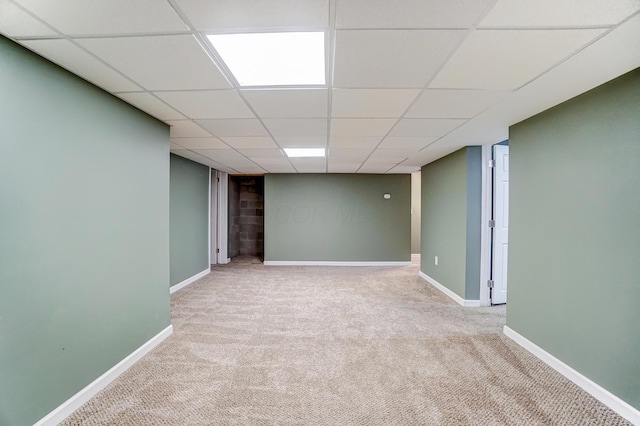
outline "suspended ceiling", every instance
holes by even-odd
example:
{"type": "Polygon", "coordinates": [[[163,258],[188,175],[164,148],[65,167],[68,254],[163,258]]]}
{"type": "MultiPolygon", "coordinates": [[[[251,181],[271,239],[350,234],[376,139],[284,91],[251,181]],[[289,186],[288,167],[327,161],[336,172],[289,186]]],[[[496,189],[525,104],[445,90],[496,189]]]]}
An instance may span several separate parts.
{"type": "Polygon", "coordinates": [[[409,173],[463,146],[491,144],[509,138],[507,127],[640,66],[640,0],[198,0],[0,0],[0,33],[170,125],[171,152],[230,173],[409,173]],[[326,86],[240,88],[205,36],[213,33],[323,31],[326,35],[326,86]],[[281,149],[291,147],[326,147],[327,158],[287,158],[281,149]]]}

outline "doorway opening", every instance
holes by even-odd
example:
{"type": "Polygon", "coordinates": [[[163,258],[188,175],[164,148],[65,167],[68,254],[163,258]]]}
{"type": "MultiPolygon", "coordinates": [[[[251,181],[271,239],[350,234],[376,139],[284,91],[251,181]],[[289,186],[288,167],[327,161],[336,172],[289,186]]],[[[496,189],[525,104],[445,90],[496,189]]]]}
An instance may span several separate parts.
{"type": "Polygon", "coordinates": [[[261,263],[264,258],[264,176],[229,176],[229,198],[228,201],[229,208],[228,227],[228,254],[232,261],[237,260],[258,259],[261,263]]]}

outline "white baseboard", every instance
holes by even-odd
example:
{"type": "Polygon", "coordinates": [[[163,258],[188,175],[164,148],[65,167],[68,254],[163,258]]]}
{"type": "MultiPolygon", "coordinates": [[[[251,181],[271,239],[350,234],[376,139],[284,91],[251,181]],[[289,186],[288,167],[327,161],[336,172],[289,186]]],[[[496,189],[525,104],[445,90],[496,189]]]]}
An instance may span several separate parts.
{"type": "Polygon", "coordinates": [[[391,261],[387,262],[367,261],[263,261],[264,265],[271,266],[407,266],[411,265],[411,261],[391,261]]]}
{"type": "Polygon", "coordinates": [[[507,326],[504,326],[503,330],[504,334],[578,386],[590,394],[611,409],[635,425],[640,425],[640,411],[636,409],[610,392],[555,357],[507,326]]]}
{"type": "Polygon", "coordinates": [[[210,273],[210,268],[207,268],[207,269],[191,277],[186,279],[181,282],[174,285],[170,287],[170,294],[172,294],[177,291],[185,287],[210,273]]]}
{"type": "Polygon", "coordinates": [[[163,330],[117,364],[81,390],[40,420],[33,426],[53,426],[57,425],[88,401],[155,347],[171,334],[174,326],[170,325],[163,330]]]}
{"type": "Polygon", "coordinates": [[[430,277],[421,271],[419,271],[419,276],[426,281],[449,297],[462,306],[467,307],[480,307],[480,300],[467,300],[458,295],[434,279],[430,277]]]}

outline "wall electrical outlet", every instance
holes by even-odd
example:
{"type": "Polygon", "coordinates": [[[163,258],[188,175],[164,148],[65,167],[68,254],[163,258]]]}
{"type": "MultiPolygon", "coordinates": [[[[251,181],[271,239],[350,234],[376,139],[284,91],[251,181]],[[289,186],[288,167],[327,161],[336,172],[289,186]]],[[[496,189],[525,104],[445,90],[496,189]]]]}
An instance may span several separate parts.
{"type": "Polygon", "coordinates": [[[434,261],[434,262],[437,267],[438,263],[438,256],[435,256],[434,261]]]}

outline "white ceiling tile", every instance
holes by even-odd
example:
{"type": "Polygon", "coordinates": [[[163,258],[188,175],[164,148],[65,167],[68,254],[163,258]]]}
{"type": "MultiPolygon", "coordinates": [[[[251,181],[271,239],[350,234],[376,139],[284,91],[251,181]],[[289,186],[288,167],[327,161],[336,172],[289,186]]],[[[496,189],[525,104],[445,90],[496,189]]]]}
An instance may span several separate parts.
{"type": "Polygon", "coordinates": [[[204,149],[191,150],[198,154],[218,162],[237,169],[232,163],[238,159],[233,155],[240,155],[231,149],[216,149],[214,150],[204,149]]]}
{"type": "Polygon", "coordinates": [[[405,115],[406,118],[471,118],[505,98],[509,93],[505,91],[469,90],[445,90],[426,90],[422,94],[405,115]]]}
{"type": "Polygon", "coordinates": [[[240,174],[255,175],[261,175],[263,174],[267,171],[265,170],[259,166],[254,164],[245,164],[241,165],[238,165],[233,167],[239,170],[240,174]]]}
{"type": "Polygon", "coordinates": [[[277,146],[271,137],[234,137],[226,136],[222,138],[227,144],[236,149],[273,149],[277,148],[277,146]]]}
{"type": "Polygon", "coordinates": [[[429,0],[403,0],[401,4],[387,0],[337,0],[336,22],[337,28],[465,28],[473,24],[493,1],[489,0],[465,0],[451,1],[429,0]]]}
{"type": "Polygon", "coordinates": [[[185,119],[186,117],[147,92],[136,92],[134,93],[120,93],[116,95],[120,98],[139,109],[161,120],[176,120],[185,119]]]}
{"type": "Polygon", "coordinates": [[[287,168],[292,168],[291,164],[287,158],[283,156],[279,157],[250,157],[251,160],[263,167],[270,168],[268,167],[287,168]]]}
{"type": "Polygon", "coordinates": [[[331,149],[335,148],[356,149],[367,149],[371,150],[377,146],[381,139],[381,137],[356,137],[332,136],[329,141],[329,145],[331,149]]]}
{"type": "Polygon", "coordinates": [[[387,173],[394,174],[404,174],[413,173],[421,170],[420,166],[402,165],[403,164],[396,166],[387,172],[387,173]]]}
{"type": "Polygon", "coordinates": [[[171,142],[175,143],[185,148],[190,149],[196,150],[211,149],[229,149],[229,146],[219,139],[214,137],[202,138],[195,137],[193,138],[172,138],[171,142]]]}
{"type": "Polygon", "coordinates": [[[243,174],[264,174],[265,170],[258,165],[248,160],[248,163],[229,163],[229,166],[237,170],[243,174]]]}
{"type": "Polygon", "coordinates": [[[112,38],[76,39],[79,43],[148,90],[226,89],[231,86],[193,36],[187,35],[177,35],[173,36],[123,37],[112,38]]]}
{"type": "Polygon", "coordinates": [[[238,118],[254,118],[254,115],[236,91],[232,90],[206,90],[203,91],[154,92],[154,94],[182,113],[193,119],[215,119],[238,118]]]}
{"type": "Polygon", "coordinates": [[[384,136],[398,120],[396,119],[371,119],[359,118],[357,119],[332,119],[331,128],[331,136],[365,137],[384,136]]]}
{"type": "Polygon", "coordinates": [[[203,164],[225,172],[236,173],[236,170],[227,166],[223,164],[212,160],[193,151],[187,150],[174,150],[173,153],[201,164],[203,164]]]}
{"type": "Polygon", "coordinates": [[[367,165],[372,165],[376,164],[385,165],[392,164],[394,165],[402,162],[403,161],[407,159],[407,157],[405,156],[393,157],[380,157],[370,156],[365,163],[367,165]]]}
{"type": "Polygon", "coordinates": [[[0,0],[0,32],[10,37],[31,36],[45,36],[56,35],[56,32],[51,29],[39,20],[26,12],[14,4],[6,0],[0,0]]]}
{"type": "Polygon", "coordinates": [[[278,162],[266,162],[261,160],[268,160],[264,158],[256,158],[251,160],[255,162],[262,168],[271,173],[297,173],[296,169],[285,159],[272,159],[275,160],[285,160],[278,162]]]}
{"type": "Polygon", "coordinates": [[[79,76],[108,91],[136,91],[141,90],[140,86],[120,74],[68,40],[58,39],[43,39],[41,40],[29,40],[21,41],[21,43],[48,59],[79,76]]]}
{"type": "Polygon", "coordinates": [[[198,30],[241,29],[276,29],[314,27],[324,27],[328,25],[329,17],[329,0],[246,0],[242,1],[234,0],[175,0],[179,7],[187,16],[190,21],[198,30]]]}
{"type": "Polygon", "coordinates": [[[197,122],[216,136],[222,138],[230,136],[231,137],[235,137],[240,136],[244,137],[249,136],[268,136],[268,133],[258,119],[212,119],[208,120],[197,120],[197,122]]]}
{"type": "Polygon", "coordinates": [[[264,119],[263,121],[265,125],[276,139],[281,136],[287,137],[310,136],[326,136],[327,130],[327,119],[264,119]]]}
{"type": "Polygon", "coordinates": [[[388,136],[399,137],[436,137],[443,136],[466,122],[464,119],[401,119],[388,136]]]}
{"type": "Polygon", "coordinates": [[[211,134],[201,127],[195,123],[189,120],[180,120],[172,121],[170,120],[165,122],[171,126],[170,131],[170,138],[172,139],[176,138],[207,137],[211,137],[211,134]]]}
{"type": "Polygon", "coordinates": [[[443,68],[430,85],[433,88],[508,89],[518,88],[569,56],[601,34],[604,29],[572,30],[479,30],[472,33],[443,68]]]}
{"type": "Polygon", "coordinates": [[[170,151],[180,150],[184,150],[186,148],[182,146],[171,141],[170,144],[170,151]]]}
{"type": "Polygon", "coordinates": [[[394,148],[403,149],[413,149],[417,151],[427,146],[436,141],[439,137],[398,137],[388,136],[380,143],[379,148],[394,149],[394,148]]]}
{"type": "Polygon", "coordinates": [[[229,166],[237,170],[241,173],[248,174],[262,174],[266,172],[263,168],[252,162],[244,163],[240,164],[230,163],[229,166]]]}
{"type": "Polygon", "coordinates": [[[484,27],[543,27],[590,26],[603,25],[615,25],[627,17],[640,10],[640,2],[636,0],[538,0],[534,1],[528,0],[499,0],[481,22],[480,25],[484,27]]]}
{"type": "Polygon", "coordinates": [[[396,88],[414,87],[421,88],[432,78],[465,35],[466,31],[446,30],[356,30],[352,31],[337,31],[333,87],[348,88],[377,88],[381,87],[396,88]]]}
{"type": "Polygon", "coordinates": [[[259,90],[243,90],[241,93],[250,104],[258,115],[263,118],[327,118],[327,108],[328,94],[326,89],[280,89],[276,90],[268,89],[259,90]]]}
{"type": "Polygon", "coordinates": [[[153,0],[138,0],[134,1],[126,0],[59,0],[53,1],[31,0],[18,0],[23,6],[64,33],[69,34],[77,34],[90,35],[125,33],[132,34],[173,31],[184,31],[189,30],[168,2],[153,0]],[[79,15],[83,19],[78,19],[79,15]]]}
{"type": "Polygon", "coordinates": [[[337,148],[329,148],[329,157],[335,160],[341,161],[345,161],[350,163],[358,161],[355,160],[363,161],[371,154],[372,150],[367,148],[361,149],[337,148]]]}
{"type": "Polygon", "coordinates": [[[279,149],[242,149],[238,151],[244,155],[251,158],[264,157],[284,157],[284,153],[279,149]]]}
{"type": "Polygon", "coordinates": [[[198,150],[192,150],[195,152],[219,162],[230,165],[230,166],[235,168],[234,165],[253,164],[249,159],[238,152],[234,150],[229,148],[230,149],[198,150]]]}
{"type": "Polygon", "coordinates": [[[288,167],[278,167],[272,166],[270,167],[265,167],[265,169],[270,173],[274,173],[272,174],[279,173],[298,173],[292,166],[288,167]]]}
{"type": "Polygon", "coordinates": [[[275,138],[279,146],[285,148],[301,148],[326,147],[326,143],[327,141],[325,136],[307,136],[293,137],[279,136],[275,138]]]}
{"type": "Polygon", "coordinates": [[[396,164],[363,164],[357,173],[364,173],[379,174],[386,173],[390,169],[396,166],[396,164]]]}
{"type": "Polygon", "coordinates": [[[335,159],[329,159],[328,164],[328,173],[355,173],[361,165],[361,163],[346,163],[336,162],[335,159]]]}
{"type": "Polygon", "coordinates": [[[401,116],[420,92],[420,89],[333,89],[332,94],[332,117],[354,117],[389,118],[401,116]]]}
{"type": "Polygon", "coordinates": [[[464,147],[461,146],[451,145],[438,142],[415,154],[402,163],[403,166],[421,166],[427,164],[458,150],[459,149],[464,147]]]}
{"type": "Polygon", "coordinates": [[[377,148],[371,155],[372,158],[400,158],[398,157],[406,158],[415,153],[419,151],[419,149],[409,148],[391,148],[387,149],[383,148],[377,148]]]}
{"type": "Polygon", "coordinates": [[[299,173],[322,173],[326,172],[327,158],[290,158],[290,160],[295,167],[299,173]]]}

